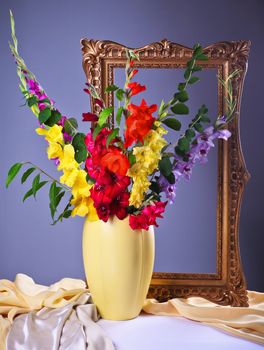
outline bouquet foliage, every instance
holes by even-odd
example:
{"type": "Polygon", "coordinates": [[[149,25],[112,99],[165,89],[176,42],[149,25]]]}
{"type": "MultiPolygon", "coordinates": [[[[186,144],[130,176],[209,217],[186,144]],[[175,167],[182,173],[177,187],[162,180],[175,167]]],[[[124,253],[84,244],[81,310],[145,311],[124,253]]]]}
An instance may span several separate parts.
{"type": "Polygon", "coordinates": [[[20,89],[27,105],[37,117],[38,125],[35,131],[47,141],[47,155],[55,164],[61,175],[59,179],[55,179],[39,167],[29,161],[16,163],[9,169],[6,186],[10,184],[22,167],[28,166],[21,179],[21,183],[25,183],[31,175],[35,174],[31,187],[24,196],[23,201],[31,196],[35,196],[42,187],[49,184],[50,213],[54,224],[71,216],[87,216],[90,221],[100,220],[107,221],[111,216],[116,216],[121,220],[129,216],[129,223],[132,229],[148,229],[150,225],[157,225],[156,219],[161,218],[167,204],[174,202],[178,183],[182,179],[189,180],[195,163],[206,163],[208,153],[218,138],[226,140],[231,136],[226,124],[233,118],[236,104],[232,96],[232,77],[238,73],[234,71],[226,81],[220,81],[227,90],[227,110],[225,116],[218,116],[214,123],[210,122],[207,106],[202,105],[186,129],[179,134],[182,125],[178,118],[189,114],[188,101],[188,87],[198,82],[200,78],[195,74],[203,69],[198,63],[208,59],[199,44],[194,46],[192,57],[187,63],[183,81],[178,84],[177,90],[169,101],[162,101],[159,107],[155,104],[149,106],[143,98],[139,106],[133,103],[133,97],[147,88],[134,81],[138,71],[134,66],[139,57],[135,51],[127,50],[127,59],[125,71],[125,83],[123,88],[113,85],[106,87],[106,93],[114,92],[119,106],[106,106],[103,100],[94,87],[88,82],[84,91],[89,94],[101,111],[97,114],[87,112],[82,115],[84,122],[91,122],[90,131],[86,134],[78,132],[78,123],[76,119],[63,116],[52,99],[48,96],[19,54],[13,16],[11,12],[11,25],[13,42],[10,47],[17,65],[17,73],[20,79],[20,89]],[[168,143],[165,137],[169,129],[175,130],[179,135],[173,144],[168,143]],[[62,199],[67,199],[62,213],[57,214],[58,207],[62,199]],[[111,126],[109,119],[114,116],[115,127],[111,126]],[[124,131],[120,126],[123,118],[124,131]]]}

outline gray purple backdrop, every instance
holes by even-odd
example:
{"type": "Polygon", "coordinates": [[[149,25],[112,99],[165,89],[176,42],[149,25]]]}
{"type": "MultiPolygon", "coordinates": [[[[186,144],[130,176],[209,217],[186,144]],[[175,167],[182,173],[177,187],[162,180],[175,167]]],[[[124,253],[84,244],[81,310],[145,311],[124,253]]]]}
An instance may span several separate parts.
{"type": "MultiPolygon", "coordinates": [[[[249,68],[245,83],[241,111],[241,133],[243,150],[248,168],[252,177],[246,188],[241,212],[240,231],[240,241],[242,260],[249,289],[264,290],[263,260],[263,181],[264,175],[262,135],[264,127],[262,95],[264,51],[263,46],[264,24],[264,2],[260,0],[243,1],[235,0],[212,1],[208,0],[121,1],[47,0],[41,3],[32,0],[12,1],[0,4],[1,102],[1,148],[0,277],[11,279],[19,272],[27,273],[41,283],[51,283],[63,277],[84,277],[81,252],[82,218],[76,218],[54,226],[50,225],[47,190],[43,189],[39,193],[37,201],[30,199],[22,204],[23,195],[29,187],[29,183],[22,187],[18,179],[6,191],[4,184],[7,171],[11,164],[17,161],[31,160],[49,171],[52,175],[58,175],[54,166],[46,157],[45,143],[34,131],[36,124],[33,114],[25,107],[20,107],[23,103],[13,62],[8,45],[10,38],[9,7],[14,13],[21,54],[48,93],[56,102],[59,109],[68,116],[75,116],[81,122],[81,112],[88,111],[89,105],[87,97],[82,91],[85,79],[81,64],[80,38],[84,37],[117,41],[132,47],[136,47],[165,38],[189,46],[199,41],[203,46],[222,40],[250,39],[252,44],[249,60],[249,68]]],[[[215,264],[214,208],[215,204],[215,150],[208,164],[195,172],[190,184],[183,183],[179,189],[175,206],[169,208],[167,216],[156,233],[157,247],[156,270],[177,270],[181,272],[214,272],[215,264]]],[[[181,73],[143,72],[139,80],[148,84],[148,92],[145,96],[149,102],[159,103],[161,97],[169,97],[181,73]]],[[[200,86],[191,91],[193,112],[200,103],[207,102],[214,116],[216,102],[216,83],[215,72],[205,73],[200,86]]],[[[122,78],[119,71],[116,76],[119,82],[122,78]]]]}

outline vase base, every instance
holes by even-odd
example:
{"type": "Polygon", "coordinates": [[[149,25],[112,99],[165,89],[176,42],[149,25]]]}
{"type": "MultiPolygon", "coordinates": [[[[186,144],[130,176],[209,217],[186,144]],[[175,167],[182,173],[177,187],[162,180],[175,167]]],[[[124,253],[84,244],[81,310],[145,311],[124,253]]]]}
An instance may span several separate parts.
{"type": "Polygon", "coordinates": [[[135,315],[121,316],[116,315],[118,316],[111,315],[113,316],[108,315],[104,315],[100,314],[102,319],[106,320],[117,321],[126,321],[134,319],[138,317],[139,315],[139,313],[135,315]]]}

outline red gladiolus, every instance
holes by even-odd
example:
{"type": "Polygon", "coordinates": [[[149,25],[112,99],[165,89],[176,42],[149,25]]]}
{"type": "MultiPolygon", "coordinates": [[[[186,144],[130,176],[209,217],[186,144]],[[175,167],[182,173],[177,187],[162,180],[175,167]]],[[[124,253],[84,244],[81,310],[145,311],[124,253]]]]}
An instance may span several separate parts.
{"type": "Polygon", "coordinates": [[[112,201],[111,206],[110,204],[111,215],[115,215],[121,220],[122,220],[128,215],[127,208],[129,205],[129,196],[130,196],[128,192],[124,192],[122,193],[112,201]]]}
{"type": "Polygon", "coordinates": [[[137,69],[133,69],[130,75],[130,79],[132,79],[138,72],[138,70],[137,69]]]}
{"type": "Polygon", "coordinates": [[[95,104],[99,105],[100,108],[103,108],[103,102],[99,99],[95,99],[95,104]]]}
{"type": "Polygon", "coordinates": [[[95,122],[99,121],[98,120],[98,116],[95,114],[88,112],[86,113],[82,113],[82,117],[83,117],[82,121],[95,122]]]}
{"type": "Polygon", "coordinates": [[[86,88],[84,88],[83,91],[88,94],[90,95],[90,91],[86,88]]]}
{"type": "Polygon", "coordinates": [[[121,220],[128,216],[127,209],[129,205],[129,193],[126,191],[130,183],[130,178],[126,174],[129,168],[129,161],[120,148],[113,146],[106,147],[106,140],[111,131],[105,128],[102,130],[94,141],[91,133],[88,133],[85,138],[85,144],[91,156],[86,159],[86,168],[89,176],[95,180],[95,184],[90,191],[98,216],[102,220],[106,222],[111,215],[115,215],[121,220]]]}
{"type": "Polygon", "coordinates": [[[92,135],[92,133],[88,133],[85,138],[84,141],[88,151],[91,153],[94,151],[94,141],[92,135]]]}
{"type": "Polygon", "coordinates": [[[148,106],[143,98],[140,106],[137,106],[131,103],[128,107],[130,114],[126,121],[126,126],[127,126],[125,134],[125,147],[129,147],[133,142],[137,142],[139,141],[143,143],[143,139],[150,130],[155,120],[156,119],[152,117],[152,113],[157,110],[157,105],[148,106]]]}
{"type": "MultiPolygon", "coordinates": [[[[119,176],[111,172],[107,171],[101,171],[97,177],[97,178],[93,177],[89,171],[89,175],[96,179],[96,182],[94,186],[95,189],[103,192],[105,193],[107,197],[111,197],[112,199],[117,196],[122,192],[126,190],[130,183],[130,178],[127,176],[119,176]]],[[[94,200],[97,201],[100,199],[96,197],[94,200]]]]}
{"type": "Polygon", "coordinates": [[[136,82],[132,82],[127,85],[130,90],[131,90],[130,92],[130,96],[136,95],[137,94],[141,92],[146,90],[146,86],[140,85],[140,84],[136,82]]]}
{"type": "Polygon", "coordinates": [[[156,202],[152,205],[146,206],[141,212],[140,214],[136,215],[130,215],[129,220],[130,227],[135,230],[136,229],[141,229],[148,230],[149,226],[153,225],[157,227],[158,227],[158,225],[156,221],[157,218],[162,218],[162,215],[161,215],[164,211],[167,204],[167,202],[156,202]]]}
{"type": "Polygon", "coordinates": [[[121,150],[115,147],[109,147],[109,151],[102,157],[100,163],[102,167],[114,173],[119,175],[124,176],[126,175],[130,165],[128,158],[123,154],[121,150]]]}
{"type": "Polygon", "coordinates": [[[109,207],[102,203],[100,203],[96,206],[95,206],[97,214],[100,220],[104,220],[102,221],[107,222],[109,218],[111,213],[109,207]]]}

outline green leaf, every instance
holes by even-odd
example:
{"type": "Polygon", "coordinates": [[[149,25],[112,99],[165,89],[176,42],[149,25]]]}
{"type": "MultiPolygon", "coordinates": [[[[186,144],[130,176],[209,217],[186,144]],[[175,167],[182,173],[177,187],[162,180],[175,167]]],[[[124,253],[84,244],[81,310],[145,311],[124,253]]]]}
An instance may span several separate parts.
{"type": "Polygon", "coordinates": [[[20,170],[23,165],[23,163],[16,163],[9,169],[6,181],[6,187],[7,189],[9,185],[13,180],[20,170]]]}
{"type": "Polygon", "coordinates": [[[53,181],[50,187],[49,194],[49,198],[51,203],[55,203],[55,198],[57,194],[56,183],[57,182],[53,181]]]}
{"type": "Polygon", "coordinates": [[[158,166],[161,173],[163,175],[166,177],[169,176],[172,171],[172,165],[170,161],[169,157],[164,157],[159,161],[159,165],[158,166]]]}
{"type": "Polygon", "coordinates": [[[28,191],[27,191],[23,198],[23,202],[29,197],[32,195],[33,195],[33,193],[32,188],[28,191]]]}
{"type": "Polygon", "coordinates": [[[204,104],[203,104],[198,111],[198,114],[206,114],[208,111],[208,109],[206,105],[204,104]]]}
{"type": "Polygon", "coordinates": [[[179,83],[178,86],[178,90],[181,91],[185,90],[185,85],[187,84],[183,83],[179,83]]]}
{"type": "Polygon", "coordinates": [[[111,131],[111,132],[108,136],[106,142],[106,147],[107,149],[110,143],[119,133],[119,128],[115,128],[115,129],[111,131]]]}
{"type": "Polygon", "coordinates": [[[191,74],[191,70],[188,68],[187,68],[184,74],[184,78],[187,80],[190,78],[191,74]]]}
{"type": "Polygon", "coordinates": [[[111,84],[113,85],[108,86],[105,91],[106,92],[112,92],[118,90],[118,86],[114,85],[116,84],[111,84]]]}
{"type": "Polygon", "coordinates": [[[65,194],[65,191],[63,191],[59,193],[56,197],[56,202],[55,200],[56,207],[56,209],[59,204],[61,200],[65,194]]]}
{"type": "Polygon", "coordinates": [[[205,54],[201,54],[197,56],[197,60],[204,61],[208,60],[209,59],[207,55],[205,54]]]}
{"type": "Polygon", "coordinates": [[[57,192],[56,187],[56,183],[55,181],[53,182],[52,183],[50,187],[49,194],[50,203],[49,205],[52,218],[54,218],[55,210],[56,212],[56,207],[55,200],[57,192]]]}
{"type": "Polygon", "coordinates": [[[201,71],[202,70],[202,66],[198,65],[195,65],[192,69],[193,72],[201,71]]]}
{"type": "MultiPolygon", "coordinates": [[[[23,202],[29,197],[32,195],[33,195],[33,190],[32,188],[24,195],[23,200],[23,202]]],[[[37,187],[37,191],[43,187],[47,182],[48,184],[48,181],[42,181],[41,183],[40,181],[37,187]]]]}
{"type": "Polygon", "coordinates": [[[130,163],[130,167],[131,167],[136,163],[136,159],[135,155],[131,152],[133,151],[129,152],[128,157],[130,163]]]}
{"type": "Polygon", "coordinates": [[[87,149],[85,143],[85,134],[81,133],[76,133],[72,141],[72,144],[74,148],[75,152],[75,160],[79,163],[80,163],[86,160],[87,156],[87,149]]]}
{"type": "Polygon", "coordinates": [[[63,218],[68,218],[71,214],[72,210],[69,210],[70,206],[71,208],[71,204],[70,202],[72,198],[73,197],[71,197],[69,202],[67,204],[62,213],[58,216],[57,220],[52,219],[54,220],[53,221],[52,225],[55,225],[58,221],[62,221],[63,218]]]}
{"type": "Polygon", "coordinates": [[[182,157],[186,156],[185,155],[185,152],[181,150],[177,145],[175,148],[176,149],[174,149],[176,154],[182,157]]]}
{"type": "Polygon", "coordinates": [[[170,128],[175,130],[178,131],[181,129],[181,125],[180,121],[174,118],[167,118],[169,119],[161,120],[163,121],[161,122],[170,128]]]}
{"type": "Polygon", "coordinates": [[[193,48],[194,50],[193,55],[196,59],[197,56],[202,54],[202,48],[200,44],[196,44],[193,48]]]}
{"type": "Polygon", "coordinates": [[[113,107],[109,107],[104,109],[100,112],[99,117],[98,124],[101,128],[103,126],[112,112],[113,112],[113,107]]]}
{"type": "Polygon", "coordinates": [[[43,109],[41,112],[40,110],[39,116],[39,120],[40,124],[42,124],[46,122],[50,117],[51,116],[51,112],[50,108],[47,108],[43,109]]]}
{"type": "Polygon", "coordinates": [[[86,148],[82,148],[80,149],[76,149],[75,152],[75,160],[79,163],[81,163],[85,161],[87,157],[87,153],[88,153],[86,148]]]}
{"type": "Polygon", "coordinates": [[[28,107],[32,107],[34,105],[38,103],[38,98],[35,96],[31,96],[31,97],[27,99],[27,101],[28,107]]]}
{"type": "Polygon", "coordinates": [[[170,184],[175,184],[176,180],[175,176],[173,172],[172,172],[167,176],[166,177],[166,178],[170,184]]]}
{"type": "Polygon", "coordinates": [[[103,125],[101,126],[98,124],[97,124],[93,132],[93,140],[96,140],[97,135],[98,135],[103,127],[103,125]]]}
{"type": "Polygon", "coordinates": [[[187,152],[189,150],[190,144],[190,143],[187,137],[183,137],[178,140],[178,145],[179,149],[185,152],[187,152]]]}
{"type": "Polygon", "coordinates": [[[186,90],[183,90],[179,92],[174,95],[174,98],[181,102],[186,102],[189,98],[188,94],[186,90]]]}
{"type": "Polygon", "coordinates": [[[72,146],[73,144],[74,149],[86,148],[85,141],[84,142],[85,138],[85,134],[83,133],[76,133],[72,141],[72,146]]]}
{"type": "Polygon", "coordinates": [[[190,140],[195,137],[195,133],[193,129],[187,129],[185,133],[185,136],[188,137],[186,138],[190,140]]]}
{"type": "Polygon", "coordinates": [[[204,123],[210,123],[210,119],[205,115],[203,115],[200,120],[204,123]]]}
{"type": "Polygon", "coordinates": [[[70,119],[66,119],[64,125],[64,129],[67,134],[72,135],[74,134],[78,127],[78,123],[76,119],[74,118],[68,118],[70,119]]]}
{"type": "Polygon", "coordinates": [[[35,169],[36,171],[36,168],[34,167],[30,167],[32,168],[27,169],[22,176],[21,180],[21,184],[23,184],[32,173],[35,169]]]}
{"type": "Polygon", "coordinates": [[[185,115],[189,113],[189,108],[183,103],[176,103],[175,105],[171,107],[172,112],[176,114],[183,115],[185,115]]]}
{"type": "Polygon", "coordinates": [[[190,78],[188,82],[188,84],[193,84],[199,81],[200,79],[201,78],[197,77],[194,76],[190,78]]]}
{"type": "Polygon", "coordinates": [[[119,101],[123,101],[125,92],[123,89],[118,89],[116,92],[116,97],[119,101]]]}
{"type": "Polygon", "coordinates": [[[191,72],[195,61],[195,59],[193,56],[187,63],[187,67],[191,72]]]}
{"type": "Polygon", "coordinates": [[[120,106],[117,111],[116,118],[116,120],[119,127],[120,125],[121,119],[123,111],[123,107],[121,106],[120,106]]]}
{"type": "Polygon", "coordinates": [[[65,210],[67,211],[63,212],[63,218],[69,218],[72,212],[72,210],[65,210]]]}
{"type": "Polygon", "coordinates": [[[164,109],[165,104],[164,100],[162,100],[158,111],[158,114],[161,115],[164,109]]]}
{"type": "Polygon", "coordinates": [[[149,188],[150,190],[158,194],[161,192],[160,186],[159,186],[158,182],[154,181],[151,181],[151,184],[149,188]]]}
{"type": "Polygon", "coordinates": [[[200,123],[196,123],[195,122],[194,127],[198,132],[202,132],[203,130],[203,128],[201,124],[200,123]]]}
{"type": "Polygon", "coordinates": [[[45,124],[51,127],[58,123],[58,122],[61,118],[62,116],[60,112],[56,110],[51,110],[51,114],[49,118],[45,122],[45,124]]]}
{"type": "Polygon", "coordinates": [[[38,176],[37,174],[33,180],[32,185],[32,189],[34,197],[36,196],[36,194],[40,180],[40,174],[38,174],[38,176]]]}

